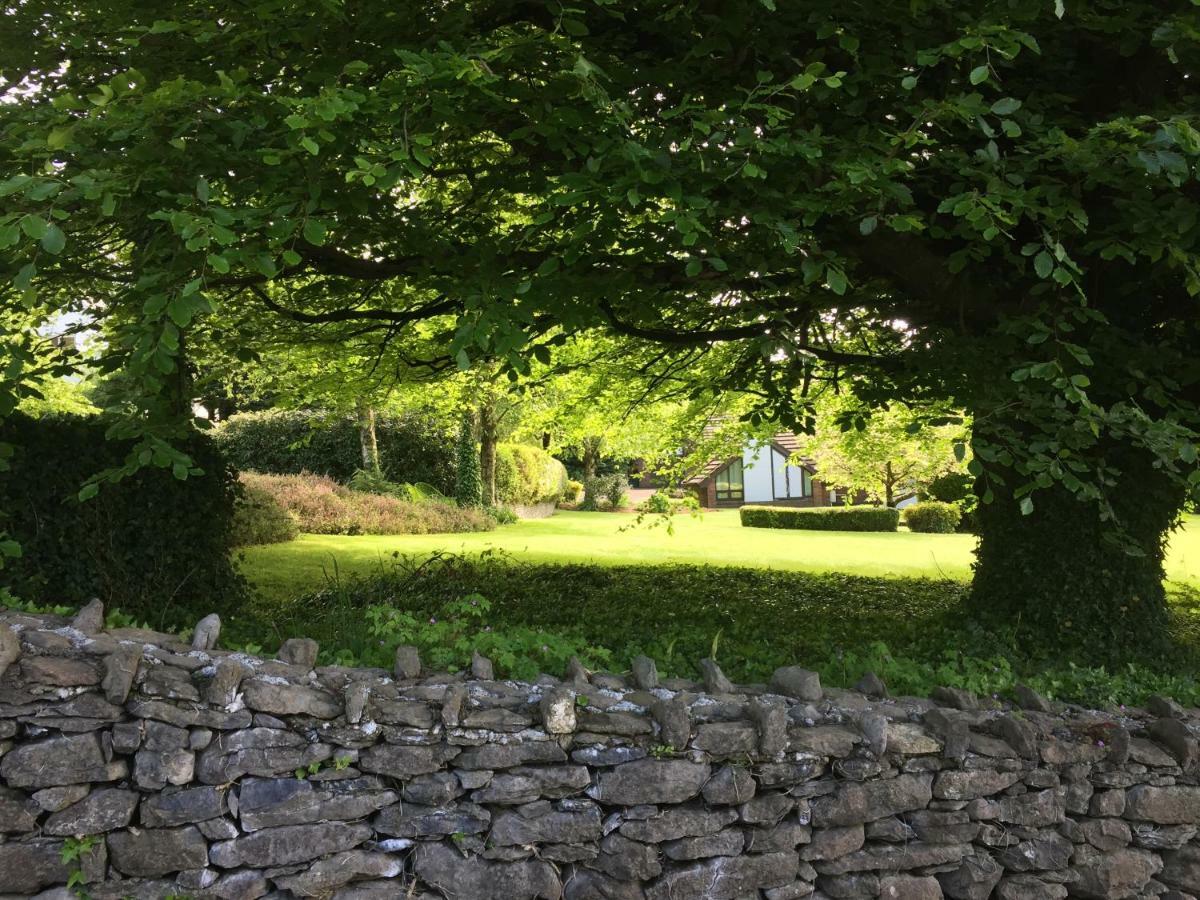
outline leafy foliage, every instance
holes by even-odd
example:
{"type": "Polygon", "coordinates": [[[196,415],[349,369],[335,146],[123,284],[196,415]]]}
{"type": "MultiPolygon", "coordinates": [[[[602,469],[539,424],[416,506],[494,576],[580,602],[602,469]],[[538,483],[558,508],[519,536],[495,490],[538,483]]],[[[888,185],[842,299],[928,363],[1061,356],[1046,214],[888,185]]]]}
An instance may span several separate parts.
{"type": "Polygon", "coordinates": [[[1137,702],[1160,691],[1187,703],[1200,700],[1195,664],[1200,648],[1200,631],[1186,623],[1200,611],[1200,598],[1193,597],[1194,613],[1182,609],[1177,631],[1182,647],[1169,656],[1142,655],[1109,670],[1037,653],[1023,624],[1010,622],[996,630],[979,629],[962,613],[968,590],[962,583],[921,579],[885,579],[704,566],[604,567],[585,565],[519,565],[495,556],[468,558],[444,556],[425,560],[397,558],[373,577],[334,580],[322,590],[288,601],[250,604],[232,634],[261,641],[271,634],[305,634],[321,640],[323,660],[389,666],[396,642],[420,643],[427,658],[454,668],[465,665],[473,647],[497,660],[499,673],[527,676],[540,669],[559,675],[566,657],[572,653],[620,670],[641,652],[655,658],[662,674],[696,677],[696,661],[714,653],[727,674],[740,681],[766,681],[775,667],[799,663],[818,670],[828,685],[850,685],[869,669],[881,673],[894,693],[926,694],[941,683],[989,694],[1010,691],[1017,681],[1025,681],[1056,698],[1099,704],[1137,702]]]}
{"type": "Polygon", "coordinates": [[[949,534],[956,531],[961,519],[961,511],[956,505],[937,501],[921,501],[901,510],[901,519],[911,532],[949,534]]]}
{"type": "Polygon", "coordinates": [[[795,507],[746,505],[739,508],[742,526],[755,527],[814,530],[896,532],[899,521],[899,511],[891,508],[862,506],[799,508],[795,507]]]}
{"type": "Polygon", "coordinates": [[[540,448],[524,444],[503,443],[497,446],[496,459],[496,498],[499,503],[515,505],[531,505],[550,502],[556,503],[568,493],[568,481],[566,469],[562,463],[540,448]]]}
{"type": "MultiPolygon", "coordinates": [[[[241,470],[277,474],[298,474],[304,472],[329,476],[339,481],[347,482],[362,464],[358,425],[352,416],[300,411],[272,410],[264,412],[240,413],[232,416],[215,431],[216,441],[231,463],[241,470]]],[[[380,415],[375,422],[382,464],[389,478],[400,481],[431,483],[444,493],[453,488],[455,467],[450,434],[434,420],[418,415],[380,415]]]]}
{"type": "Polygon", "coordinates": [[[301,531],[316,534],[417,534],[485,531],[495,527],[494,521],[480,511],[431,500],[414,502],[389,495],[358,491],[339,484],[326,476],[308,475],[268,475],[244,472],[242,478],[247,486],[265,492],[295,520],[301,531]]]}
{"type": "Polygon", "coordinates": [[[84,501],[77,498],[81,485],[102,466],[119,463],[130,443],[105,440],[106,423],[98,417],[48,416],[35,420],[19,415],[4,421],[0,437],[15,447],[10,470],[0,473],[0,524],[21,546],[21,555],[7,560],[2,577],[15,594],[27,600],[83,603],[95,597],[152,623],[191,626],[181,611],[193,604],[223,613],[237,606],[247,591],[231,565],[231,530],[239,488],[234,473],[208,438],[194,434],[187,447],[192,458],[202,466],[206,477],[182,479],[170,469],[171,458],[149,459],[146,468],[84,501]]]}
{"type": "Polygon", "coordinates": [[[231,530],[231,544],[238,547],[292,541],[298,536],[299,530],[296,519],[278,502],[270,491],[257,484],[243,484],[241,495],[236,504],[231,530]]]}

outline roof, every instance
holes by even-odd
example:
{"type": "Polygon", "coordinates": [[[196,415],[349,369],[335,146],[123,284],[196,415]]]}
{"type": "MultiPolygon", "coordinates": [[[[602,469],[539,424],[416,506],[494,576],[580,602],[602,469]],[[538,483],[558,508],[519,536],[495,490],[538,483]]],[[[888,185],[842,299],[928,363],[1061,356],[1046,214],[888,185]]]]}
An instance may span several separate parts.
{"type": "MultiPolygon", "coordinates": [[[[702,483],[730,462],[739,457],[731,456],[713,457],[707,462],[694,474],[683,480],[684,485],[696,485],[702,483]]],[[[800,437],[789,431],[781,431],[771,436],[771,442],[789,455],[798,452],[801,446],[800,437]]],[[[715,424],[705,425],[702,435],[706,438],[714,436],[718,430],[715,424]]],[[[812,470],[813,466],[810,460],[805,459],[801,461],[805,467],[812,470]]]]}

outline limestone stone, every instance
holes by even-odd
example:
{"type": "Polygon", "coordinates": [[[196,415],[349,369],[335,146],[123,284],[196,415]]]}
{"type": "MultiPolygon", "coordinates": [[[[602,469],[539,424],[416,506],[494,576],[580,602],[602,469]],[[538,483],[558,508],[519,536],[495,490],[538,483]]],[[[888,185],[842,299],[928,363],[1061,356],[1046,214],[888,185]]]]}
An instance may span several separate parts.
{"type": "Polygon", "coordinates": [[[66,864],[62,860],[62,841],[36,840],[0,844],[0,894],[30,897],[48,886],[65,884],[70,874],[66,864]]]}
{"type": "Polygon", "coordinates": [[[511,863],[494,863],[477,856],[464,858],[459,852],[441,843],[427,843],[419,846],[414,856],[414,871],[420,880],[441,892],[445,897],[466,898],[490,898],[494,900],[559,900],[563,892],[563,886],[553,867],[549,863],[538,860],[528,860],[511,863]]]}
{"type": "Polygon", "coordinates": [[[1169,850],[1162,854],[1164,866],[1158,878],[1167,885],[1192,894],[1200,895],[1200,845],[1192,844],[1176,850],[1169,850]]]}
{"type": "Polygon", "coordinates": [[[747,853],[770,853],[784,851],[794,851],[796,847],[811,841],[811,828],[793,820],[779,822],[775,824],[748,829],[745,834],[745,849],[747,853]]]}
{"type": "Polygon", "coordinates": [[[215,786],[185,788],[177,791],[157,793],[143,798],[140,809],[141,824],[149,828],[163,828],[206,821],[223,815],[227,808],[225,791],[215,786]]]}
{"type": "Polygon", "coordinates": [[[724,694],[733,693],[735,689],[734,685],[725,675],[715,660],[711,658],[705,658],[700,660],[699,664],[705,689],[709,694],[724,694]]]}
{"type": "Polygon", "coordinates": [[[831,795],[815,798],[812,802],[812,825],[820,827],[828,827],[860,824],[906,811],[924,808],[932,798],[932,777],[925,775],[901,775],[891,779],[865,783],[844,783],[831,795]]]}
{"type": "Polygon", "coordinates": [[[16,633],[8,625],[0,623],[0,676],[3,676],[8,669],[21,656],[21,643],[16,633]]]}
{"type": "Polygon", "coordinates": [[[13,788],[37,788],[93,782],[117,781],[128,773],[124,762],[107,760],[95,733],[86,733],[52,738],[20,745],[0,758],[0,779],[13,788]]]}
{"type": "Polygon", "coordinates": [[[191,645],[193,650],[206,651],[216,649],[221,629],[221,619],[216,613],[212,613],[199,620],[193,632],[191,645]]]}
{"type": "Polygon", "coordinates": [[[241,682],[253,671],[244,663],[235,657],[225,657],[216,664],[212,677],[204,688],[203,694],[206,701],[211,704],[223,707],[234,704],[241,682]]]}
{"type": "Polygon", "coordinates": [[[814,864],[818,872],[824,875],[834,875],[854,872],[884,870],[889,871],[901,871],[930,866],[940,866],[960,862],[970,851],[970,844],[933,844],[914,842],[906,845],[883,844],[873,845],[869,844],[863,849],[832,860],[824,860],[814,864]]]}
{"type": "Polygon", "coordinates": [[[737,828],[728,828],[710,835],[683,838],[667,842],[662,845],[663,852],[670,860],[685,861],[722,856],[735,856],[750,848],[746,846],[748,838],[737,828]]]}
{"type": "Polygon", "coordinates": [[[936,875],[945,895],[956,900],[984,900],[991,896],[993,890],[1004,874],[1003,868],[987,852],[976,852],[963,858],[961,866],[940,872],[936,875]]]}
{"type": "Polygon", "coordinates": [[[770,685],[771,689],[785,696],[811,702],[822,700],[823,693],[818,673],[796,666],[789,666],[776,669],[771,678],[770,685]]]}
{"type": "Polygon", "coordinates": [[[126,827],[131,821],[138,802],[138,795],[134,791],[115,788],[99,788],[76,803],[51,815],[43,826],[44,833],[54,836],[71,836],[100,834],[126,827]]]}
{"type": "Polygon", "coordinates": [[[474,680],[490,681],[495,679],[494,668],[492,661],[478,652],[478,650],[473,650],[470,666],[471,676],[474,680]]]}
{"type": "Polygon", "coordinates": [[[858,738],[856,734],[848,729],[836,726],[791,728],[789,732],[788,750],[812,753],[817,755],[842,758],[850,755],[858,738]]]}
{"type": "Polygon", "coordinates": [[[304,686],[285,683],[281,684],[265,678],[249,678],[242,683],[242,691],[247,707],[253,710],[274,715],[304,715],[322,719],[333,719],[342,713],[342,706],[334,695],[324,691],[304,686]]]}
{"type": "Polygon", "coordinates": [[[109,834],[106,838],[112,866],[124,875],[138,877],[156,877],[179,871],[205,867],[208,862],[208,845],[199,830],[192,825],[179,828],[155,829],[134,828],[109,834]]]}
{"type": "Polygon", "coordinates": [[[540,702],[540,710],[543,726],[548,734],[569,734],[575,731],[577,725],[575,692],[569,688],[560,686],[547,691],[540,702]]]}
{"type": "Polygon", "coordinates": [[[0,786],[0,834],[30,832],[37,828],[37,821],[41,808],[38,802],[24,793],[0,786]]]}
{"type": "Polygon", "coordinates": [[[509,846],[548,842],[584,843],[591,841],[598,841],[602,837],[600,809],[592,804],[580,809],[549,809],[530,815],[520,810],[499,812],[493,819],[490,839],[496,846],[509,846]]]}
{"type": "Polygon", "coordinates": [[[90,790],[90,786],[86,784],[47,788],[34,792],[32,796],[33,801],[44,811],[53,813],[62,810],[86,797],[90,790]]]}
{"type": "Polygon", "coordinates": [[[672,869],[665,873],[645,890],[648,900],[701,900],[735,900],[749,893],[783,885],[795,880],[799,865],[798,856],[793,852],[731,857],[718,857],[672,869]]]}
{"type": "Polygon", "coordinates": [[[99,634],[104,628],[105,609],[103,604],[98,598],[94,598],[81,608],[72,621],[72,628],[88,636],[99,634]]]}
{"type": "Polygon", "coordinates": [[[1113,851],[1102,851],[1089,847],[1081,847],[1076,851],[1070,871],[1077,877],[1069,890],[1076,896],[1096,899],[1133,896],[1141,891],[1162,866],[1162,861],[1145,850],[1125,849],[1113,851]]]}
{"type": "Polygon", "coordinates": [[[425,806],[413,803],[397,804],[384,808],[373,822],[376,831],[401,838],[426,838],[458,834],[469,835],[486,832],[491,826],[491,814],[484,808],[471,803],[461,802],[438,807],[425,806]]]}
{"type": "Polygon", "coordinates": [[[659,736],[663,744],[680,750],[687,747],[692,738],[692,727],[687,705],[678,696],[668,700],[657,700],[651,708],[652,716],[659,729],[659,736]]]}
{"type": "Polygon", "coordinates": [[[659,686],[659,676],[656,664],[652,658],[642,655],[638,655],[632,660],[631,667],[634,684],[640,690],[653,690],[659,686]]]}
{"type": "Polygon", "coordinates": [[[546,766],[542,767],[518,767],[495,775],[486,787],[472,793],[472,800],[477,803],[508,805],[525,804],[542,798],[557,799],[579,793],[591,783],[591,775],[585,766],[546,766]]]}
{"type": "Polygon", "coordinates": [[[20,663],[21,678],[29,682],[60,687],[79,687],[100,684],[101,674],[98,668],[90,661],[65,657],[39,656],[25,656],[20,663]]]}
{"type": "Polygon", "coordinates": [[[418,648],[411,645],[400,645],[395,649],[393,673],[397,680],[407,680],[419,678],[421,673],[421,662],[418,648]]]}
{"type": "Polygon", "coordinates": [[[149,749],[141,749],[134,755],[134,779],[140,789],[149,791],[162,789],[168,784],[179,786],[187,784],[192,780],[195,770],[195,754],[189,750],[179,749],[157,751],[149,749]]]}
{"type": "Polygon", "coordinates": [[[892,875],[880,879],[879,897],[883,900],[941,900],[943,893],[940,885],[936,878],[930,876],[918,877],[906,875],[892,875]]]}
{"type": "Polygon", "coordinates": [[[481,746],[469,748],[454,760],[455,767],[459,769],[502,769],[534,763],[556,763],[565,761],[566,755],[561,747],[551,740],[525,743],[501,744],[485,744],[481,746]]]}
{"type": "Polygon", "coordinates": [[[1175,717],[1160,718],[1152,724],[1149,730],[1150,735],[1167,749],[1185,772],[1194,772],[1200,768],[1200,743],[1185,723],[1175,717]]]}
{"type": "Polygon", "coordinates": [[[810,842],[800,850],[801,859],[812,861],[837,858],[862,848],[865,842],[864,825],[856,825],[813,829],[810,842]]]}
{"type": "MultiPolygon", "coordinates": [[[[430,806],[445,805],[451,803],[461,795],[466,787],[458,776],[449,772],[439,772],[415,777],[404,783],[401,793],[402,799],[407,802],[430,806]]],[[[482,784],[474,785],[481,788],[490,781],[490,776],[482,784]]]]}
{"type": "Polygon", "coordinates": [[[997,900],[1061,900],[1069,895],[1066,885],[1046,881],[1030,874],[1018,874],[1004,877],[997,886],[996,893],[997,900]]]}
{"type": "Polygon", "coordinates": [[[407,778],[439,771],[445,762],[454,758],[457,752],[454,748],[442,746],[406,746],[387,744],[380,744],[368,748],[362,752],[359,761],[359,768],[366,772],[376,773],[397,778],[407,778]]]}
{"type": "Polygon", "coordinates": [[[1018,772],[1000,772],[986,769],[976,770],[948,770],[939,772],[934,781],[932,791],[934,798],[952,800],[969,800],[999,794],[1020,780],[1022,775],[1018,772]]]}
{"type": "Polygon", "coordinates": [[[621,834],[633,840],[654,844],[684,838],[714,834],[735,822],[738,817],[736,812],[730,809],[708,810],[698,805],[686,805],[664,809],[646,819],[627,821],[620,826],[621,834]]]}
{"type": "Polygon", "coordinates": [[[713,805],[735,805],[743,803],[754,797],[756,790],[756,782],[746,767],[727,765],[717,770],[702,787],[702,794],[706,802],[713,805]]]}
{"type": "Polygon", "coordinates": [[[372,838],[372,829],[364,824],[347,824],[340,821],[319,824],[297,825],[268,828],[227,841],[214,843],[209,852],[209,858],[214,865],[227,869],[245,866],[263,868],[301,863],[335,853],[352,849],[372,838]]]}
{"type": "Polygon", "coordinates": [[[720,722],[697,725],[690,745],[695,749],[700,750],[715,758],[724,759],[735,757],[744,757],[757,751],[758,735],[753,725],[747,722],[720,722]]]}
{"type": "Polygon", "coordinates": [[[317,642],[311,639],[303,638],[290,638],[282,642],[277,657],[280,661],[303,670],[310,670],[314,668],[319,652],[319,646],[317,642]]]}
{"type": "Polygon", "coordinates": [[[698,795],[710,775],[711,769],[707,764],[694,763],[684,760],[667,760],[643,759],[615,767],[598,775],[593,798],[605,803],[631,805],[639,803],[681,803],[698,795]]]}
{"type": "Polygon", "coordinates": [[[634,841],[618,833],[612,833],[603,838],[600,844],[600,852],[593,864],[595,868],[614,878],[626,881],[645,881],[657,877],[662,871],[658,847],[634,841]]]}
{"type": "Polygon", "coordinates": [[[1165,786],[1138,785],[1126,791],[1126,802],[1125,817],[1132,820],[1139,820],[1164,825],[1188,825],[1200,822],[1200,787],[1183,785],[1165,786]]]}
{"type": "Polygon", "coordinates": [[[333,752],[331,747],[310,743],[301,735],[281,729],[257,727],[220,735],[198,755],[196,765],[196,778],[204,784],[219,785],[228,783],[246,775],[266,777],[284,774],[330,757],[333,752]]]}
{"type": "Polygon", "coordinates": [[[338,888],[358,878],[394,878],[402,872],[403,864],[393,855],[357,850],[352,850],[335,854],[327,859],[320,860],[295,875],[276,877],[274,881],[277,887],[300,897],[325,897],[338,888]]]}
{"type": "Polygon", "coordinates": [[[248,778],[241,783],[238,795],[238,812],[243,830],[249,832],[277,826],[305,824],[333,820],[347,821],[365,817],[397,801],[398,797],[394,791],[385,789],[378,779],[369,777],[319,782],[294,778],[248,778]]]}

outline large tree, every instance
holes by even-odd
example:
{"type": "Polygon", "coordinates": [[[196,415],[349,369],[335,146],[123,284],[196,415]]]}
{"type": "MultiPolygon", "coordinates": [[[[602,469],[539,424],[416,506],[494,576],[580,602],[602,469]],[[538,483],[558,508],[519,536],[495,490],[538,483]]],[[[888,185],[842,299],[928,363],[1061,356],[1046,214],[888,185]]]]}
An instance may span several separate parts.
{"type": "Polygon", "coordinates": [[[537,336],[600,325],[665,348],[659,368],[703,373],[715,386],[756,390],[764,415],[805,420],[805,391],[820,381],[855,384],[864,402],[949,400],[973,413],[982,541],[974,591],[981,610],[999,611],[1035,635],[1064,631],[1095,656],[1163,627],[1162,543],[1196,474],[1200,204],[1195,94],[1200,7],[1146,0],[1107,0],[1068,7],[1048,0],[778,3],[774,0],[630,4],[585,0],[569,7],[542,0],[297,2],[256,0],[214,11],[209,3],[23,1],[7,11],[0,65],[9,93],[0,107],[0,248],[9,280],[4,301],[47,315],[79,308],[106,321],[114,360],[133,376],[141,408],[123,430],[144,436],[130,460],[169,461],[186,417],[188,343],[218,305],[250,323],[269,316],[386,339],[429,317],[451,317],[450,355],[463,367],[482,355],[524,372],[537,336]]]}

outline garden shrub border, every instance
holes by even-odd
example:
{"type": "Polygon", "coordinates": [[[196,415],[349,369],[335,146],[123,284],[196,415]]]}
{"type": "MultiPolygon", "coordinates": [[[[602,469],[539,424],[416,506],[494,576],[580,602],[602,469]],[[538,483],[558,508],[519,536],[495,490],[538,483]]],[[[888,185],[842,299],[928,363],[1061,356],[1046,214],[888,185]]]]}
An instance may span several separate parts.
{"type": "Polygon", "coordinates": [[[739,508],[740,522],[745,527],[750,527],[807,530],[870,532],[895,532],[898,527],[900,515],[898,510],[886,507],[851,506],[833,507],[794,507],[746,505],[739,508]]]}

